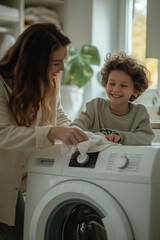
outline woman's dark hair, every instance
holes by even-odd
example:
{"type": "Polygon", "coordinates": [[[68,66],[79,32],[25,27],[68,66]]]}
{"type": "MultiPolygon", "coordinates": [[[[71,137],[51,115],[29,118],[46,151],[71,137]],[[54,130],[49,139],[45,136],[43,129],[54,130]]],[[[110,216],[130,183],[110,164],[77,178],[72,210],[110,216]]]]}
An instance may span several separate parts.
{"type": "Polygon", "coordinates": [[[108,81],[109,74],[114,70],[123,71],[129,75],[132,79],[134,85],[134,89],[139,91],[139,93],[137,96],[137,97],[132,96],[130,100],[131,101],[133,101],[141,95],[148,87],[150,83],[150,73],[149,71],[144,64],[140,63],[139,61],[132,57],[127,55],[125,52],[122,51],[117,53],[111,54],[113,53],[108,53],[106,57],[104,66],[103,67],[101,70],[102,79],[101,82],[102,86],[105,87],[108,81]]]}
{"type": "Polygon", "coordinates": [[[48,23],[41,24],[36,24],[32,25],[23,32],[17,39],[14,45],[7,51],[3,57],[0,62],[0,73],[6,82],[10,79],[12,80],[12,87],[13,91],[10,100],[9,105],[9,109],[12,113],[18,125],[27,126],[29,127],[35,123],[37,116],[37,112],[40,107],[40,103],[42,106],[42,113],[44,124],[52,123],[49,119],[53,119],[51,108],[55,107],[56,103],[57,94],[58,88],[58,81],[55,79],[52,83],[49,79],[48,72],[50,64],[51,58],[52,53],[58,49],[62,46],[66,46],[71,43],[70,39],[66,36],[62,32],[59,27],[54,24],[48,23]]]}

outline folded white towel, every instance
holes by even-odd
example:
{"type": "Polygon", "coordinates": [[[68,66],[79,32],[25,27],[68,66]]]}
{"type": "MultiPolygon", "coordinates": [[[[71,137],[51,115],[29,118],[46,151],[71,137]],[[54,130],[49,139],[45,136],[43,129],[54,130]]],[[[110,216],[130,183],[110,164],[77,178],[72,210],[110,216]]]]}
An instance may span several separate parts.
{"type": "Polygon", "coordinates": [[[45,22],[49,22],[57,24],[59,26],[61,25],[60,22],[59,16],[53,9],[51,10],[45,7],[38,6],[36,7],[29,7],[25,9],[25,22],[31,22],[36,23],[45,22]]]}
{"type": "Polygon", "coordinates": [[[82,142],[76,145],[76,146],[63,143],[61,147],[62,155],[65,156],[70,156],[77,150],[79,151],[82,157],[86,155],[86,153],[97,152],[101,151],[106,148],[112,145],[116,144],[118,143],[115,143],[108,141],[102,133],[98,132],[97,133],[85,132],[88,137],[88,140],[84,142],[82,142]]]}
{"type": "Polygon", "coordinates": [[[20,14],[19,15],[19,10],[16,8],[11,7],[1,4],[0,5],[0,16],[3,17],[1,16],[8,17],[18,18],[20,14]]]}

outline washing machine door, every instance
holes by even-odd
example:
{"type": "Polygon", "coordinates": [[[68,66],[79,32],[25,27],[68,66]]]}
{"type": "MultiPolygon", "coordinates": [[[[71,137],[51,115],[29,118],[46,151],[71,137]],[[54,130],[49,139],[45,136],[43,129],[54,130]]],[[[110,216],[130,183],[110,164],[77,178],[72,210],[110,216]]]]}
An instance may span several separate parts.
{"type": "Polygon", "coordinates": [[[77,180],[72,180],[68,181],[62,182],[49,190],[40,201],[33,214],[30,226],[29,239],[36,240],[106,240],[133,240],[134,238],[131,226],[125,213],[117,201],[105,190],[96,185],[89,182],[77,180]]]}

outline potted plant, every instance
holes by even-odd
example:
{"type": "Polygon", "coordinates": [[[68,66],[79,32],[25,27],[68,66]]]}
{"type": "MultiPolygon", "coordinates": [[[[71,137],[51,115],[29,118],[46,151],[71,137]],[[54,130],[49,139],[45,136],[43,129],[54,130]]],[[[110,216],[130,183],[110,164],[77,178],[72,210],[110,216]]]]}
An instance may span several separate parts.
{"type": "Polygon", "coordinates": [[[100,63],[100,56],[98,50],[95,46],[88,44],[84,44],[79,51],[78,48],[74,47],[73,46],[69,48],[69,52],[68,57],[65,63],[65,70],[62,75],[61,88],[61,97],[62,105],[64,109],[70,118],[72,119],[78,114],[83,102],[83,97],[84,91],[86,84],[90,81],[92,77],[94,72],[92,66],[90,65],[99,65],[100,63]]]}

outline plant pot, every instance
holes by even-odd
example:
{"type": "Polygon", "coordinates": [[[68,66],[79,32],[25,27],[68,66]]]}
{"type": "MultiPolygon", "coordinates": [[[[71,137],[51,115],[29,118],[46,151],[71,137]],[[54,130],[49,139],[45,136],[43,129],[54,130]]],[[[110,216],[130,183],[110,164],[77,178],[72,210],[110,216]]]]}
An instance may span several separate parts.
{"type": "Polygon", "coordinates": [[[65,111],[69,118],[70,119],[72,120],[77,117],[81,109],[83,103],[84,93],[84,88],[80,88],[74,85],[62,85],[61,88],[60,92],[61,94],[61,103],[63,107],[64,111],[65,111]]]}

